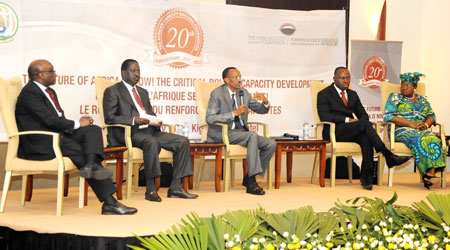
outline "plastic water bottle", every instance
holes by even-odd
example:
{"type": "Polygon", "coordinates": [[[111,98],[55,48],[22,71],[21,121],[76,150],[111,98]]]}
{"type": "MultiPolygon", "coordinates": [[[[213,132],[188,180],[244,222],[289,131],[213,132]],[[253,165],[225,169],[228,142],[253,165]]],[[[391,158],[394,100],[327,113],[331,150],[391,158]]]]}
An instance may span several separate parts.
{"type": "Polygon", "coordinates": [[[187,122],[185,121],[182,127],[182,135],[188,138],[189,138],[189,127],[187,122]]]}
{"type": "Polygon", "coordinates": [[[310,126],[307,119],[306,121],[305,119],[303,126],[303,140],[309,140],[310,126]]]}
{"type": "Polygon", "coordinates": [[[316,125],[312,124],[311,123],[310,132],[310,139],[316,139],[316,129],[317,131],[316,125]]]}

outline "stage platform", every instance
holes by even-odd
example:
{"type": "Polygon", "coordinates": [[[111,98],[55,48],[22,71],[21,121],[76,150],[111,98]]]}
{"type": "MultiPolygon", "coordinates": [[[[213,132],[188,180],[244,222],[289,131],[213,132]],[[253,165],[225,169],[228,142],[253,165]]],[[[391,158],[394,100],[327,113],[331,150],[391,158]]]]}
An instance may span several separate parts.
{"type": "MultiPolygon", "coordinates": [[[[90,189],[89,194],[89,205],[82,209],[78,209],[78,188],[69,189],[69,196],[64,199],[63,208],[63,216],[56,217],[56,190],[38,189],[34,190],[32,201],[27,203],[23,208],[20,204],[20,191],[10,191],[4,213],[0,213],[0,249],[106,249],[110,250],[119,249],[128,249],[125,244],[138,244],[133,235],[149,236],[165,230],[178,223],[190,213],[195,212],[201,217],[206,217],[212,214],[220,215],[228,210],[251,209],[262,207],[271,212],[280,212],[308,205],[313,206],[314,211],[326,211],[333,206],[337,199],[344,201],[360,196],[379,197],[386,200],[392,197],[394,191],[398,193],[399,198],[396,204],[409,205],[413,202],[422,200],[432,192],[444,194],[448,193],[448,188],[444,189],[437,187],[427,191],[419,181],[419,173],[396,173],[393,188],[387,187],[387,175],[383,187],[374,186],[372,191],[364,190],[357,179],[350,183],[346,180],[336,180],[336,188],[329,187],[329,180],[326,180],[326,188],[321,188],[317,180],[315,184],[311,184],[309,179],[294,179],[292,183],[288,183],[282,178],[280,189],[266,190],[266,195],[258,196],[246,194],[244,187],[240,185],[240,181],[226,193],[215,193],[213,182],[202,182],[200,188],[190,191],[201,196],[196,200],[173,199],[167,198],[167,188],[161,188],[159,193],[163,200],[161,203],[145,201],[144,196],[145,190],[142,186],[129,200],[122,200],[126,205],[138,208],[138,214],[126,216],[101,215],[101,206],[90,189]]],[[[265,184],[262,179],[258,181],[265,184]]]]}

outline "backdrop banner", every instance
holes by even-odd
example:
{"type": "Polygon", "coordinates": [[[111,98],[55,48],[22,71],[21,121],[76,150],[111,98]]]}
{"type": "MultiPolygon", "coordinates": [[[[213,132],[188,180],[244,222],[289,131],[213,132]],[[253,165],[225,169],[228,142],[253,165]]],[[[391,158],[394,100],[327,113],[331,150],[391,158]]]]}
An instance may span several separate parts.
{"type": "MultiPolygon", "coordinates": [[[[29,63],[36,59],[46,59],[52,62],[58,75],[55,87],[61,105],[69,119],[78,119],[83,115],[93,115],[96,125],[101,125],[93,79],[100,76],[113,81],[120,81],[120,66],[124,59],[133,58],[139,62],[141,70],[141,80],[139,85],[148,90],[155,112],[165,123],[177,125],[178,130],[185,120],[190,125],[190,138],[200,138],[199,121],[195,100],[194,79],[200,79],[210,82],[222,81],[221,76],[222,70],[229,66],[236,66],[241,72],[244,86],[252,93],[258,92],[266,94],[271,104],[270,112],[266,115],[250,114],[250,120],[269,123],[270,135],[279,135],[285,132],[298,134],[304,120],[314,121],[308,84],[313,80],[332,82],[333,68],[345,65],[345,11],[297,11],[275,10],[209,3],[163,0],[142,1],[118,0],[63,1],[57,0],[0,0],[0,51],[2,64],[0,77],[20,76],[25,83],[29,80],[26,73],[29,63]]],[[[5,129],[0,128],[0,140],[6,141],[5,129]]]]}
{"type": "Polygon", "coordinates": [[[380,86],[381,82],[400,83],[399,77],[401,66],[402,42],[390,41],[378,41],[356,40],[351,40],[351,68],[350,66],[352,89],[358,93],[362,103],[366,109],[372,122],[379,122],[383,120],[381,108],[380,93],[380,86]]]}

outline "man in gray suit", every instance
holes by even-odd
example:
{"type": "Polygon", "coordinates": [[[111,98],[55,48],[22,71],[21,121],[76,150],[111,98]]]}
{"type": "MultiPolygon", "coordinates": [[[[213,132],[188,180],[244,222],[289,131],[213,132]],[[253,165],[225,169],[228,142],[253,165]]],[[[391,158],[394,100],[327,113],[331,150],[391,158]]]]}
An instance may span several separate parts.
{"type": "MultiPolygon", "coordinates": [[[[127,59],[122,63],[121,70],[122,81],[110,87],[105,90],[103,102],[105,122],[108,124],[123,124],[131,126],[131,137],[133,146],[143,149],[144,165],[144,169],[146,180],[146,189],[145,200],[160,202],[161,199],[156,190],[155,185],[154,178],[161,175],[160,163],[158,155],[162,148],[173,152],[173,159],[174,169],[171,183],[168,193],[168,198],[180,198],[193,199],[198,197],[198,195],[188,193],[180,187],[182,178],[193,174],[190,152],[190,146],[188,138],[174,134],[162,132],[160,128],[162,122],[151,123],[150,120],[156,118],[150,102],[148,92],[136,84],[140,81],[140,68],[138,62],[132,59],[127,59]]],[[[124,138],[124,129],[119,127],[110,127],[108,130],[108,142],[110,146],[125,145],[124,138]]]]}
{"type": "Polygon", "coordinates": [[[240,71],[233,67],[228,67],[222,73],[222,77],[225,83],[226,83],[212,91],[208,105],[206,120],[209,126],[207,136],[207,140],[211,142],[222,142],[222,127],[214,123],[224,123],[228,124],[229,143],[236,144],[247,147],[247,152],[248,174],[244,176],[243,185],[246,186],[246,192],[255,195],[264,195],[265,191],[257,183],[255,178],[256,174],[263,175],[269,164],[272,156],[276,148],[276,141],[260,136],[254,132],[249,131],[247,125],[248,115],[248,111],[247,107],[257,113],[264,114],[268,112],[270,107],[268,100],[262,93],[256,93],[251,96],[249,92],[241,86],[242,83],[240,71]]]}

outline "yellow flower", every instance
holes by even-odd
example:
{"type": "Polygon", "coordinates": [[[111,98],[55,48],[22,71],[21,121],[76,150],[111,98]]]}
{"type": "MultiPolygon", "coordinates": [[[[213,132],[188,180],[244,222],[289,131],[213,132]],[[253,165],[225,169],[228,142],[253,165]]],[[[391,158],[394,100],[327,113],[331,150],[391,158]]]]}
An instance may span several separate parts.
{"type": "Polygon", "coordinates": [[[385,250],[386,248],[384,246],[380,245],[379,247],[378,245],[378,250],[385,250]]]}
{"type": "Polygon", "coordinates": [[[448,231],[447,233],[447,237],[448,235],[450,238],[450,231],[448,231]]]}
{"type": "Polygon", "coordinates": [[[234,246],[234,248],[233,246],[231,250],[242,250],[241,247],[237,246],[234,246]]]}
{"type": "Polygon", "coordinates": [[[300,244],[298,243],[294,245],[294,249],[299,249],[300,248],[300,244]]]}
{"type": "Polygon", "coordinates": [[[359,244],[355,243],[353,243],[353,249],[359,250],[360,248],[359,244]]]}
{"type": "Polygon", "coordinates": [[[299,242],[299,238],[295,237],[293,241],[293,243],[298,243],[299,242]]]}
{"type": "Polygon", "coordinates": [[[313,247],[309,242],[307,245],[307,249],[312,249],[313,247]]]}
{"type": "Polygon", "coordinates": [[[404,248],[405,249],[410,249],[411,248],[409,244],[410,243],[405,243],[404,248]]]}
{"type": "Polygon", "coordinates": [[[375,239],[376,238],[373,237],[369,238],[369,242],[372,243],[375,239]]]}
{"type": "Polygon", "coordinates": [[[395,245],[393,243],[389,243],[388,246],[389,249],[394,249],[395,245]]]}
{"type": "Polygon", "coordinates": [[[275,250],[274,246],[270,243],[264,248],[267,250],[275,250]]]}
{"type": "Polygon", "coordinates": [[[436,239],[437,238],[433,235],[431,235],[428,237],[428,241],[430,242],[434,242],[436,239]]]}
{"type": "Polygon", "coordinates": [[[326,245],[327,248],[331,248],[335,245],[333,243],[329,242],[327,242],[326,245]]]}
{"type": "Polygon", "coordinates": [[[447,243],[445,247],[446,250],[450,250],[450,244],[447,243]]]}
{"type": "Polygon", "coordinates": [[[422,239],[422,243],[427,243],[427,239],[422,239]]]}
{"type": "Polygon", "coordinates": [[[294,249],[294,246],[293,245],[289,243],[288,245],[288,249],[294,249]]]}

